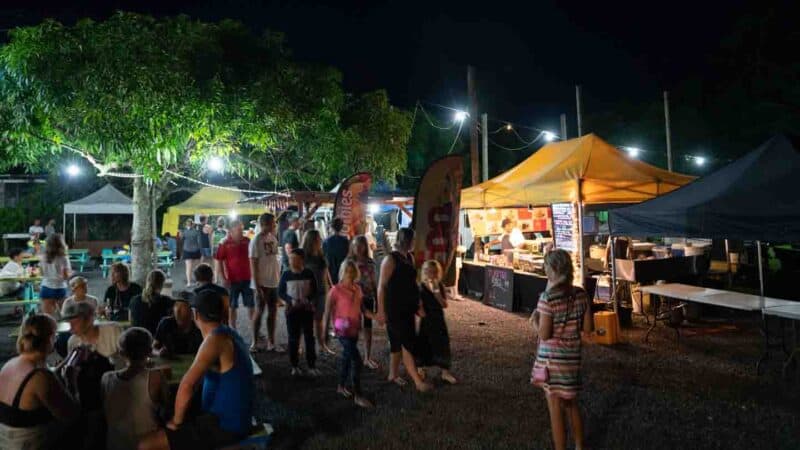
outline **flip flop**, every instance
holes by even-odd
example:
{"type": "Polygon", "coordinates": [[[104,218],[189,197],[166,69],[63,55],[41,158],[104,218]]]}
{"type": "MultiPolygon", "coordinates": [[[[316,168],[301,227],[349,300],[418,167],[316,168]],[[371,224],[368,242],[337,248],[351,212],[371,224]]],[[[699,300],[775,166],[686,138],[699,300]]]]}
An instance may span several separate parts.
{"type": "Polygon", "coordinates": [[[398,376],[393,379],[390,378],[386,380],[389,381],[387,382],[393,383],[401,387],[405,387],[408,383],[406,380],[401,377],[398,376]]]}

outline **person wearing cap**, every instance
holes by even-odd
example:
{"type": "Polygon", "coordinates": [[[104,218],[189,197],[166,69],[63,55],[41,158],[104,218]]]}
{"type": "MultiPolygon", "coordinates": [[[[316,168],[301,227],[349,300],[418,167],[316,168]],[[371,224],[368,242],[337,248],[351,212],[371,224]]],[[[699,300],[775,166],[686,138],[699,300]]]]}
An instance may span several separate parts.
{"type": "Polygon", "coordinates": [[[172,316],[164,317],[160,322],[156,330],[153,347],[161,356],[178,355],[192,355],[196,354],[203,340],[203,336],[193,320],[191,309],[191,305],[194,295],[191,291],[181,291],[173,300],[172,316]]]}
{"type": "Polygon", "coordinates": [[[95,308],[88,302],[77,302],[64,309],[61,320],[69,322],[71,335],[67,344],[67,355],[80,346],[90,346],[94,351],[107,358],[115,365],[122,364],[119,354],[118,340],[122,330],[118,323],[111,322],[100,324],[95,324],[95,308]]]}
{"type": "Polygon", "coordinates": [[[98,300],[95,296],[88,295],[88,281],[85,277],[79,276],[75,276],[69,282],[69,286],[72,293],[64,302],[62,309],[62,316],[66,313],[68,306],[80,302],[86,302],[90,304],[97,310],[98,304],[98,300]]]}
{"type": "Polygon", "coordinates": [[[167,423],[167,428],[148,435],[139,443],[139,449],[215,449],[238,442],[249,433],[254,409],[253,399],[255,392],[252,362],[246,345],[237,332],[222,323],[224,304],[218,292],[207,290],[196,294],[193,306],[196,324],[202,333],[204,340],[192,364],[180,382],[175,401],[173,418],[167,423]],[[202,383],[201,415],[194,417],[186,417],[197,384],[202,383]]]}

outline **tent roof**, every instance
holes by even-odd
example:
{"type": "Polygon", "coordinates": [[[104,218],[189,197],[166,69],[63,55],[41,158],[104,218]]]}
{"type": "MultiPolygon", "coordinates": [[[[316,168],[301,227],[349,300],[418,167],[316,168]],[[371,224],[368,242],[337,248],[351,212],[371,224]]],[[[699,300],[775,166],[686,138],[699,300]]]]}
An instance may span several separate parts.
{"type": "Polygon", "coordinates": [[[521,163],[504,173],[478,185],[462,190],[462,208],[511,207],[578,201],[577,184],[580,179],[584,204],[637,203],[671,191],[691,181],[693,177],[668,172],[632,158],[592,133],[579,138],[547,144],[521,163]]]}
{"type": "Polygon", "coordinates": [[[131,199],[110,184],[108,184],[97,191],[85,197],[69,203],[64,204],[64,214],[133,214],[133,203],[131,199]]]}
{"type": "Polygon", "coordinates": [[[238,203],[246,199],[246,196],[241,192],[211,187],[203,187],[188,199],[182,203],[169,207],[167,211],[176,213],[185,212],[193,214],[197,213],[226,214],[231,210],[251,210],[259,212],[263,212],[263,206],[259,205],[239,205],[238,203]]]}
{"type": "Polygon", "coordinates": [[[800,141],[779,134],[734,162],[668,195],[637,205],[610,211],[611,232],[615,235],[646,236],[678,236],[788,242],[800,241],[800,198],[797,194],[797,183],[800,178],[800,141]]]}

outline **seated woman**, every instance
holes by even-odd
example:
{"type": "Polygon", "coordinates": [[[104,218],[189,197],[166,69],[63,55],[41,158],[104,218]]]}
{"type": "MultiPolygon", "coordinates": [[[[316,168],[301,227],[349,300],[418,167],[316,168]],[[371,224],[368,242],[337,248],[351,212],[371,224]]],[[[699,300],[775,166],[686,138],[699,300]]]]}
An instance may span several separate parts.
{"type": "Polygon", "coordinates": [[[111,320],[120,321],[129,320],[129,314],[128,310],[131,299],[136,296],[142,294],[142,288],[138,284],[129,281],[130,273],[128,266],[120,262],[112,264],[110,272],[111,284],[106,290],[103,301],[104,312],[111,320]]]}
{"type": "Polygon", "coordinates": [[[121,327],[115,323],[94,324],[95,310],[88,302],[79,302],[69,306],[64,313],[62,320],[69,322],[72,335],[68,340],[67,349],[68,354],[79,347],[87,346],[106,358],[117,367],[121,366],[122,362],[119,356],[118,340],[121,333],[121,327]]]}
{"type": "Polygon", "coordinates": [[[145,288],[142,294],[132,298],[129,307],[129,317],[132,326],[145,328],[152,334],[156,332],[156,329],[161,319],[169,315],[172,305],[172,300],[168,297],[161,294],[164,285],[166,280],[165,274],[160,270],[156,269],[149,273],[146,280],[145,288]]]}
{"type": "MultiPolygon", "coordinates": [[[[59,426],[77,417],[79,408],[52,372],[45,367],[45,359],[52,350],[52,344],[57,325],[50,316],[40,314],[27,317],[21,327],[17,343],[19,355],[9,360],[0,370],[0,448],[8,450],[36,448],[53,448],[57,439],[61,438],[59,426]]],[[[58,443],[62,447],[69,447],[62,441],[58,443]]]]}
{"type": "Polygon", "coordinates": [[[166,381],[162,379],[161,370],[150,370],[146,367],[147,359],[150,354],[153,340],[151,334],[144,328],[134,327],[123,332],[119,339],[119,346],[122,356],[127,362],[127,367],[121,370],[105,373],[102,378],[103,408],[107,426],[106,443],[106,450],[135,450],[140,439],[145,435],[159,429],[157,414],[159,406],[165,403],[165,393],[166,381]]]}

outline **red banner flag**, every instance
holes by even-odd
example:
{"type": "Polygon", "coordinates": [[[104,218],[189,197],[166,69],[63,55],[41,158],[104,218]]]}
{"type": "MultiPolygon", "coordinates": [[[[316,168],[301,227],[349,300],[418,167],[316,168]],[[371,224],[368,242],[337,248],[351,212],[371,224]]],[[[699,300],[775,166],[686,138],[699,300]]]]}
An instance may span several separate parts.
{"type": "Polygon", "coordinates": [[[367,210],[368,194],[371,187],[372,177],[370,173],[361,172],[351,176],[340,184],[335,200],[334,209],[334,218],[340,218],[344,223],[343,232],[347,237],[351,239],[358,234],[358,230],[366,226],[366,214],[367,210]]]}
{"type": "Polygon", "coordinates": [[[462,157],[453,155],[441,158],[430,165],[421,180],[415,199],[413,215],[413,224],[416,236],[414,252],[417,268],[426,260],[435,259],[440,262],[444,271],[445,281],[454,279],[454,270],[450,270],[454,262],[456,248],[458,244],[460,197],[463,173],[462,157]]]}

